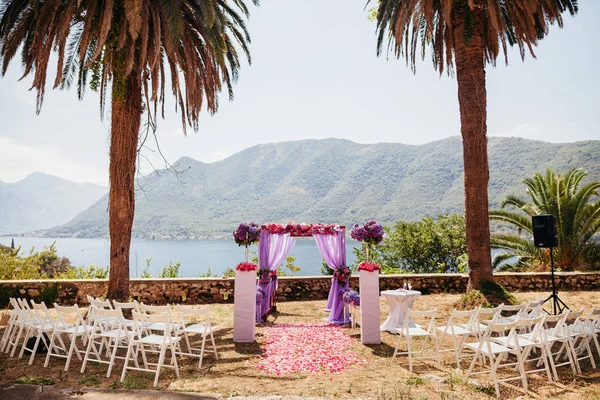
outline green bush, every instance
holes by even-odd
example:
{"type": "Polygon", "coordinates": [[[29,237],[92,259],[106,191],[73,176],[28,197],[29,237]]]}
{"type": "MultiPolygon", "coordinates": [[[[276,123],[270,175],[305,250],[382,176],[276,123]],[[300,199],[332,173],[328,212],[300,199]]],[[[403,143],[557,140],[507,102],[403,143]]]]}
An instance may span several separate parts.
{"type": "MultiPolygon", "coordinates": [[[[382,273],[448,273],[465,272],[467,263],[465,261],[466,245],[465,222],[464,216],[456,214],[439,216],[435,219],[428,217],[420,221],[414,222],[399,221],[392,227],[386,227],[384,239],[379,245],[370,247],[369,256],[369,261],[378,263],[382,268],[382,273]]],[[[363,242],[361,248],[354,248],[358,263],[366,260],[365,244],[363,242]]]]}
{"type": "Polygon", "coordinates": [[[167,265],[165,265],[161,271],[158,276],[160,278],[178,278],[179,276],[179,269],[181,265],[181,261],[174,263],[172,261],[167,265]]]}
{"type": "Polygon", "coordinates": [[[73,267],[62,273],[57,276],[58,279],[108,279],[109,267],[97,267],[93,265],[86,266],[73,267]]]}

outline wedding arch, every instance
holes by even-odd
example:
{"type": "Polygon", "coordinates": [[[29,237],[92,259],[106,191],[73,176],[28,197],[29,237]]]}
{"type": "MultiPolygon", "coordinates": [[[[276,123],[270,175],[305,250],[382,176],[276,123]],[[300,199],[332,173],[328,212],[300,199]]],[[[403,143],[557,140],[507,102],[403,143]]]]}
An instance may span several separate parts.
{"type": "Polygon", "coordinates": [[[257,299],[256,314],[255,318],[256,322],[262,322],[270,312],[274,310],[276,298],[275,294],[278,285],[277,272],[278,268],[294,246],[297,237],[313,237],[322,256],[327,264],[334,272],[326,309],[330,312],[328,319],[329,323],[340,324],[349,323],[348,316],[344,313],[343,292],[349,289],[348,279],[350,272],[346,265],[346,241],[345,226],[318,224],[267,224],[261,226],[260,239],[258,244],[259,278],[257,285],[257,291],[262,294],[262,299],[257,299]]]}
{"type": "MultiPolygon", "coordinates": [[[[256,322],[264,322],[270,311],[274,310],[278,283],[277,270],[295,244],[297,237],[313,237],[326,264],[334,271],[326,307],[329,312],[328,322],[334,324],[346,324],[350,322],[344,301],[344,294],[348,292],[351,272],[346,263],[346,230],[344,226],[329,224],[267,224],[260,226],[255,223],[240,223],[233,236],[237,244],[246,247],[246,261],[237,265],[235,271],[234,302],[234,342],[255,342],[256,322]],[[248,246],[258,242],[258,265],[248,262],[248,246]]],[[[368,250],[367,261],[358,265],[360,293],[360,318],[361,340],[364,344],[380,344],[379,272],[380,268],[377,264],[368,262],[368,250]]],[[[352,237],[360,242],[380,242],[383,236],[383,227],[374,221],[369,221],[362,227],[356,224],[352,229],[352,237]]]]}

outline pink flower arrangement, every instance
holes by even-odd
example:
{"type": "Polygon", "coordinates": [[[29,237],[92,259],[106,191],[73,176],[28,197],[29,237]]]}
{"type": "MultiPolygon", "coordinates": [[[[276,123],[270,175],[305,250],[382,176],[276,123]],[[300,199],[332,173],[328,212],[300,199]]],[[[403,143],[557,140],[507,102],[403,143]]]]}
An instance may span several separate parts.
{"type": "Polygon", "coordinates": [[[340,326],[320,324],[276,324],[264,329],[265,342],[263,354],[257,368],[270,375],[275,375],[279,376],[305,372],[313,374],[339,373],[354,365],[366,365],[366,360],[360,358],[352,348],[356,343],[350,336],[345,334],[340,326]]]}
{"type": "Polygon", "coordinates": [[[370,272],[377,271],[381,270],[381,268],[378,264],[370,262],[363,262],[359,264],[357,269],[360,271],[366,271],[370,272]]]}
{"type": "Polygon", "coordinates": [[[245,262],[241,262],[236,266],[236,270],[241,271],[249,272],[258,270],[258,265],[253,263],[245,262]]]}
{"type": "Polygon", "coordinates": [[[286,224],[285,226],[281,224],[270,223],[262,226],[262,229],[268,233],[273,234],[281,234],[288,233],[294,237],[309,237],[315,234],[324,234],[333,235],[338,231],[346,227],[333,224],[308,224],[300,223],[302,224],[290,223],[286,224]]]}

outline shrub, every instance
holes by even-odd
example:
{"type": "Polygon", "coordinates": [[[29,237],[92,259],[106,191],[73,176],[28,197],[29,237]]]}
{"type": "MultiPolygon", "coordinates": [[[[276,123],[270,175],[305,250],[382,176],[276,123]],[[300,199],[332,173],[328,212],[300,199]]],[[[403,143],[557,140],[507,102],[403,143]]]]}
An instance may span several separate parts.
{"type": "Polygon", "coordinates": [[[97,267],[93,265],[86,266],[73,267],[62,273],[57,276],[58,279],[108,279],[109,267],[97,267]]]}
{"type": "MultiPolygon", "coordinates": [[[[444,273],[465,272],[464,254],[466,253],[466,245],[465,222],[464,216],[456,214],[439,216],[435,219],[428,217],[420,221],[414,222],[399,221],[392,227],[385,227],[386,233],[383,240],[379,246],[372,247],[370,251],[370,261],[378,263],[382,268],[382,273],[444,273]]],[[[354,250],[358,262],[366,261],[365,246],[354,250]]]]}
{"type": "Polygon", "coordinates": [[[179,269],[181,265],[181,261],[176,262],[175,265],[172,261],[167,265],[165,265],[161,271],[158,276],[160,278],[178,278],[179,276],[179,269]]]}

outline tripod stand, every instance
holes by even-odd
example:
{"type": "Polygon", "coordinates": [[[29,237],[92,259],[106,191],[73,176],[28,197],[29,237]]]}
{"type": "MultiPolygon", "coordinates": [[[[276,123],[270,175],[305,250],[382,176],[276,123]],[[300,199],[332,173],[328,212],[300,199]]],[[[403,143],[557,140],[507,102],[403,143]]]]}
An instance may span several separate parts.
{"type": "MultiPolygon", "coordinates": [[[[553,254],[553,247],[550,247],[551,272],[552,294],[541,303],[544,304],[550,300],[553,300],[553,314],[556,315],[561,313],[566,309],[571,309],[559,298],[556,290],[554,273],[553,254]]],[[[551,313],[545,311],[549,314],[551,313]]]]}

